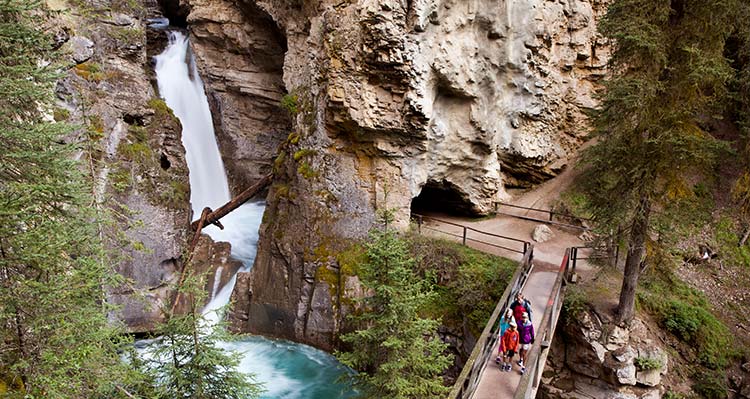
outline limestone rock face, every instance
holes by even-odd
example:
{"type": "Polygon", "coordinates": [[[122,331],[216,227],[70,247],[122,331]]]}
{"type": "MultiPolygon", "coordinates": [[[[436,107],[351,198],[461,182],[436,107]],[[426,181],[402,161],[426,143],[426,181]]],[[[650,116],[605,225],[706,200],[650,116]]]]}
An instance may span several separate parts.
{"type": "Polygon", "coordinates": [[[528,187],[558,174],[587,132],[582,111],[594,105],[593,94],[606,64],[608,47],[596,33],[596,20],[605,10],[606,2],[595,0],[500,0],[323,0],[306,2],[286,0],[181,0],[170,8],[185,10],[194,51],[213,106],[220,145],[235,192],[272,169],[276,172],[270,192],[254,268],[237,297],[248,298],[249,308],[233,311],[242,330],[293,339],[329,349],[344,320],[346,283],[350,276],[334,255],[348,247],[350,239],[362,238],[375,223],[378,209],[395,209],[397,226],[407,226],[412,200],[425,190],[431,190],[456,209],[479,214],[491,212],[494,202],[505,196],[505,187],[528,187]]]}
{"type": "Polygon", "coordinates": [[[643,321],[636,319],[626,328],[610,324],[599,317],[595,312],[588,310],[581,313],[576,321],[563,322],[562,329],[558,329],[544,375],[549,376],[537,397],[549,399],[576,398],[657,398],[664,389],[661,385],[662,379],[668,372],[669,355],[657,342],[654,334],[643,321]]]}
{"type": "Polygon", "coordinates": [[[94,52],[94,43],[86,37],[74,36],[69,41],[70,45],[71,57],[75,63],[79,64],[85,62],[93,56],[94,52]]]}
{"type": "Polygon", "coordinates": [[[193,48],[213,106],[220,145],[235,192],[272,169],[277,173],[269,193],[255,266],[242,290],[252,291],[248,309],[233,310],[243,331],[279,336],[329,349],[345,320],[349,275],[335,254],[347,249],[351,239],[360,239],[374,226],[378,209],[395,209],[397,227],[407,226],[412,200],[425,189],[447,194],[461,211],[482,214],[493,210],[493,202],[506,196],[506,187],[528,187],[560,172],[587,132],[582,111],[595,105],[593,94],[605,70],[608,47],[596,34],[596,19],[605,12],[604,0],[523,1],[469,0],[323,0],[311,2],[284,0],[181,0],[170,8],[186,10],[193,48]]]}
{"type": "Polygon", "coordinates": [[[216,134],[229,179],[231,189],[235,194],[240,192],[271,171],[272,162],[278,151],[278,146],[290,133],[292,127],[290,115],[280,107],[280,102],[286,91],[282,78],[286,38],[269,15],[252,2],[217,1],[209,0],[184,0],[183,5],[191,10],[188,16],[192,48],[206,88],[213,114],[216,134]]]}

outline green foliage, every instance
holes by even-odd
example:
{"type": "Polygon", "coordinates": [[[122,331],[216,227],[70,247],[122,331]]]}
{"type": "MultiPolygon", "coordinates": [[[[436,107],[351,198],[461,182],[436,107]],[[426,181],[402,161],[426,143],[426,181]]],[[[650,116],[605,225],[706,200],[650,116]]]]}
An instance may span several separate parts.
{"type": "Polygon", "coordinates": [[[102,287],[119,285],[99,235],[106,219],[91,197],[92,182],[74,158],[78,148],[64,144],[62,137],[71,133],[69,125],[47,122],[45,116],[53,112],[53,90],[60,64],[45,62],[62,58],[50,52],[51,39],[42,32],[47,11],[43,2],[23,0],[7,0],[0,5],[0,141],[4,149],[0,157],[0,214],[4,215],[0,228],[0,310],[0,373],[11,376],[4,398],[124,398],[119,387],[134,383],[136,377],[120,359],[119,351],[124,343],[117,325],[110,323],[106,316],[112,309],[106,304],[102,287]]]}
{"type": "Polygon", "coordinates": [[[231,340],[231,335],[227,333],[223,325],[212,325],[201,313],[199,306],[205,298],[205,276],[195,274],[186,267],[187,274],[178,290],[187,301],[189,309],[185,314],[171,315],[159,330],[160,342],[152,347],[150,355],[142,364],[143,372],[150,373],[155,399],[249,399],[259,397],[263,390],[262,385],[254,381],[254,376],[237,371],[239,363],[239,354],[227,352],[218,345],[220,341],[231,340]]]}
{"type": "Polygon", "coordinates": [[[662,399],[685,399],[686,397],[684,394],[678,393],[672,391],[668,391],[663,394],[662,399]]]}
{"type": "Polygon", "coordinates": [[[147,102],[147,106],[155,111],[155,115],[159,118],[175,118],[174,114],[172,110],[166,103],[163,99],[154,97],[147,102]]]}
{"type": "Polygon", "coordinates": [[[736,232],[739,228],[737,221],[731,217],[723,215],[715,225],[714,234],[714,239],[717,246],[718,252],[722,254],[725,263],[726,262],[750,268],[750,245],[746,244],[742,246],[738,246],[740,238],[736,232]]]}
{"type": "Polygon", "coordinates": [[[120,46],[123,46],[146,41],[145,32],[142,28],[138,27],[116,27],[118,28],[111,29],[109,33],[112,38],[115,39],[120,46]]]}
{"type": "Polygon", "coordinates": [[[336,259],[339,265],[342,275],[353,276],[357,275],[359,272],[359,265],[365,263],[367,260],[367,256],[365,248],[361,245],[357,244],[353,244],[343,251],[337,254],[336,259]]]}
{"type": "Polygon", "coordinates": [[[125,140],[121,141],[118,147],[118,153],[122,155],[127,160],[142,164],[149,162],[154,158],[154,154],[148,142],[148,132],[144,127],[136,126],[130,126],[128,131],[129,133],[125,140]]]}
{"type": "Polygon", "coordinates": [[[280,106],[288,112],[292,116],[299,114],[298,96],[292,93],[288,93],[283,96],[280,102],[280,106]]]}
{"type": "Polygon", "coordinates": [[[587,219],[592,217],[589,211],[590,206],[588,203],[588,198],[585,194],[575,190],[574,188],[563,192],[560,197],[560,202],[565,211],[576,217],[587,219]]]}
{"type": "Polygon", "coordinates": [[[67,109],[56,107],[53,111],[53,118],[56,122],[60,122],[68,120],[70,117],[70,113],[67,109]]]}
{"type": "Polygon", "coordinates": [[[172,208],[177,208],[188,203],[190,188],[187,183],[180,181],[173,181],[175,180],[167,182],[169,183],[159,193],[160,203],[172,208]]]}
{"type": "Polygon", "coordinates": [[[443,317],[444,322],[468,327],[473,333],[478,334],[482,331],[504,291],[517,266],[516,262],[481,252],[451,241],[430,238],[418,235],[410,235],[411,251],[418,260],[420,273],[424,275],[435,274],[437,279],[434,289],[437,295],[427,308],[428,313],[443,317]]]}
{"type": "Polygon", "coordinates": [[[127,189],[131,187],[132,182],[132,178],[131,171],[121,167],[117,167],[108,175],[108,180],[116,192],[121,193],[125,192],[127,189]]]}
{"type": "Polygon", "coordinates": [[[649,276],[645,281],[639,295],[639,304],[648,311],[657,316],[659,323],[666,329],[680,339],[694,347],[696,351],[701,364],[712,369],[720,369],[726,366],[731,358],[736,355],[734,338],[728,329],[721,321],[717,319],[708,301],[703,294],[681,282],[667,277],[649,276]]]}
{"type": "Polygon", "coordinates": [[[562,308],[562,318],[567,324],[576,322],[582,313],[586,311],[588,307],[585,294],[578,286],[572,285],[574,286],[568,286],[565,291],[565,295],[562,308]]]}
{"type": "Polygon", "coordinates": [[[694,377],[695,381],[692,389],[703,398],[710,399],[726,399],[728,394],[726,379],[720,372],[714,372],[709,372],[701,373],[694,377]]]}
{"type": "Polygon", "coordinates": [[[443,398],[450,388],[443,386],[440,375],[451,363],[450,357],[444,354],[446,346],[437,335],[439,321],[420,316],[421,311],[434,297],[430,281],[419,277],[415,271],[415,259],[410,256],[408,243],[391,229],[371,231],[370,240],[366,245],[367,262],[359,265],[359,276],[364,287],[371,291],[372,295],[362,300],[362,305],[368,310],[352,318],[359,327],[356,331],[341,336],[342,341],[351,347],[353,351],[337,353],[337,357],[345,364],[360,371],[354,378],[363,398],[403,399],[412,398],[443,398]]]}
{"type": "Polygon", "coordinates": [[[655,370],[660,369],[663,365],[659,359],[638,357],[634,361],[634,363],[639,370],[655,370]]]}
{"type": "Polygon", "coordinates": [[[314,156],[317,152],[318,151],[311,149],[300,149],[294,153],[293,157],[295,161],[298,161],[305,157],[314,156]]]}
{"type": "Polygon", "coordinates": [[[306,179],[310,180],[318,176],[319,176],[319,174],[310,164],[305,161],[304,161],[299,164],[299,165],[297,169],[298,173],[306,179]]]}
{"type": "Polygon", "coordinates": [[[613,50],[610,62],[612,76],[605,84],[606,92],[602,99],[601,106],[592,116],[598,141],[583,152],[584,170],[580,177],[582,191],[586,196],[589,210],[603,233],[622,230],[629,236],[631,251],[627,253],[625,278],[618,308],[618,317],[631,318],[633,313],[633,295],[645,247],[663,246],[683,231],[675,226],[695,219],[691,217],[676,217],[687,203],[697,201],[690,183],[696,176],[711,173],[717,157],[727,147],[704,130],[701,118],[715,114],[726,97],[734,71],[724,53],[726,40],[734,29],[738,2],[730,0],[688,0],[677,2],[666,0],[617,0],[612,2],[599,26],[604,35],[613,40],[613,50]]]}

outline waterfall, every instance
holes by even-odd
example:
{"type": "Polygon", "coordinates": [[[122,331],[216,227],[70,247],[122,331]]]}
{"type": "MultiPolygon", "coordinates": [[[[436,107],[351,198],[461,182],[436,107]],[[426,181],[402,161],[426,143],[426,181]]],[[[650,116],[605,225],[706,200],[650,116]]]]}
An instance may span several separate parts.
{"type": "MultiPolygon", "coordinates": [[[[231,199],[225,171],[216,140],[210,111],[202,82],[189,46],[189,39],[182,32],[170,31],[169,44],[162,54],[156,56],[155,70],[160,94],[182,124],[182,141],[185,148],[191,191],[190,200],[194,215],[200,215],[205,206],[215,209],[231,199]]],[[[224,349],[241,353],[240,371],[255,374],[258,381],[264,383],[267,390],[262,399],[341,399],[351,397],[356,393],[350,387],[337,381],[342,374],[351,372],[328,354],[305,345],[267,339],[262,337],[250,337],[221,344],[224,349]]],[[[215,241],[226,241],[232,245],[231,256],[243,263],[243,270],[249,270],[254,260],[258,241],[258,230],[265,207],[263,203],[255,202],[245,204],[223,218],[224,231],[212,225],[203,229],[215,241]]],[[[229,302],[236,280],[236,273],[220,291],[215,288],[210,301],[202,311],[209,327],[216,326],[222,315],[218,312],[229,302]]],[[[154,344],[144,341],[141,346],[154,344]]]]}

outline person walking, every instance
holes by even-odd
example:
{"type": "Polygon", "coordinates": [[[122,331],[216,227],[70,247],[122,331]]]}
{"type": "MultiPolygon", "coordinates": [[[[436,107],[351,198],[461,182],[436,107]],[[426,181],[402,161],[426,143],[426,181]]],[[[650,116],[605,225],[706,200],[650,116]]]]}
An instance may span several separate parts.
{"type": "Polygon", "coordinates": [[[529,316],[529,320],[532,320],[531,316],[532,312],[531,307],[531,303],[525,298],[521,292],[517,292],[515,299],[511,304],[510,307],[512,309],[514,317],[517,323],[520,323],[523,313],[526,312],[529,316]]]}
{"type": "MultiPolygon", "coordinates": [[[[516,323],[513,314],[512,309],[508,308],[503,316],[500,320],[499,325],[499,330],[498,337],[500,341],[509,327],[511,323],[516,323]]],[[[498,354],[495,361],[499,366],[500,364],[503,353],[501,346],[500,345],[498,348],[498,354]]]]}
{"type": "Polygon", "coordinates": [[[528,313],[522,313],[521,321],[518,325],[519,343],[520,341],[519,358],[520,356],[519,364],[521,368],[521,374],[525,374],[526,366],[527,354],[535,340],[535,334],[533,325],[529,317],[528,313]]]}
{"type": "Polygon", "coordinates": [[[512,359],[518,349],[519,343],[519,334],[516,330],[517,325],[516,325],[515,321],[510,321],[508,328],[505,332],[500,340],[500,351],[503,355],[503,363],[501,367],[501,371],[511,371],[512,367],[512,359]]]}

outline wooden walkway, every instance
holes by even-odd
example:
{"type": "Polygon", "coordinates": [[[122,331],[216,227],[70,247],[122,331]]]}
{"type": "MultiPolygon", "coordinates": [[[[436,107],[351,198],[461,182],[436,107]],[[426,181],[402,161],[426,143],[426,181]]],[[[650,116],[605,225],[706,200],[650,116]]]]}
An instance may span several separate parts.
{"type": "MultiPolygon", "coordinates": [[[[518,243],[512,243],[507,240],[476,232],[479,231],[514,237],[522,240],[531,241],[531,234],[539,222],[503,215],[476,221],[444,215],[433,214],[429,215],[449,223],[441,222],[433,219],[425,218],[421,227],[423,234],[459,241],[465,241],[466,245],[481,251],[516,260],[520,260],[522,256],[514,249],[523,249],[518,243]],[[465,230],[459,225],[471,227],[465,230]]],[[[537,335],[535,345],[540,345],[542,341],[539,336],[540,325],[547,306],[552,304],[551,296],[566,249],[571,247],[585,245],[578,237],[580,231],[557,226],[550,226],[555,234],[552,239],[544,243],[534,243],[534,258],[532,271],[522,291],[532,302],[532,319],[537,335]]],[[[472,399],[487,399],[514,398],[521,378],[519,367],[516,363],[518,356],[514,357],[514,366],[512,372],[502,372],[494,362],[498,350],[496,345],[487,361],[472,399]]],[[[588,267],[579,260],[578,267],[588,267]]]]}

